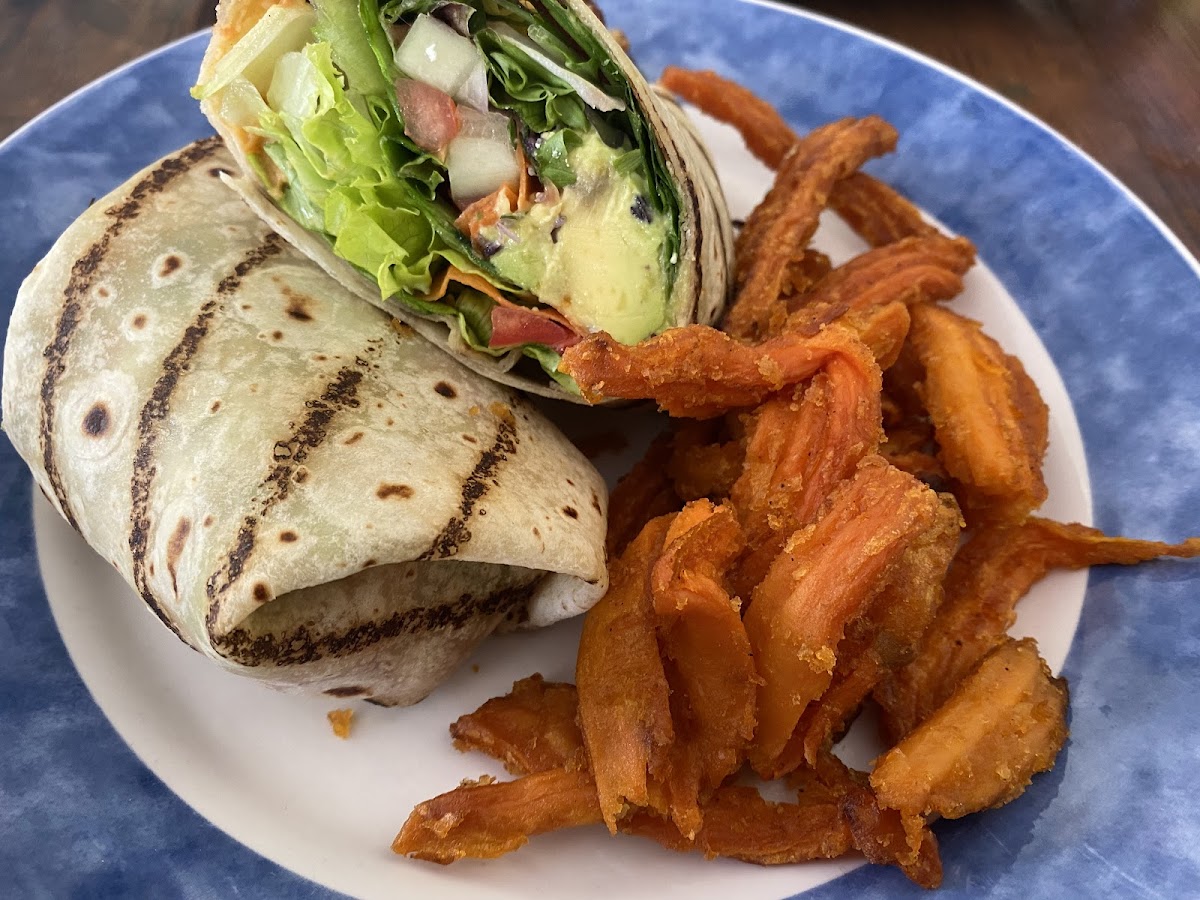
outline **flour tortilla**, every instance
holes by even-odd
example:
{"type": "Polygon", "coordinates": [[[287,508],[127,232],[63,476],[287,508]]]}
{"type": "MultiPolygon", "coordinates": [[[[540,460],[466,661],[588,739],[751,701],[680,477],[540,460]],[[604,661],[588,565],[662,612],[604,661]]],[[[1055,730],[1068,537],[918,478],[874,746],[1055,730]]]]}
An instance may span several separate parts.
{"type": "MultiPolygon", "coordinates": [[[[722,313],[728,297],[733,271],[733,231],[723,192],[712,161],[691,121],[670,95],[651,86],[612,35],[583,0],[561,0],[578,19],[597,36],[627,78],[650,129],[657,140],[681,195],[679,264],[664,328],[692,324],[714,324],[722,313]]],[[[276,205],[253,173],[243,131],[222,118],[218,99],[210,98],[200,105],[215,129],[223,136],[237,159],[240,174],[232,177],[233,186],[266,222],[356,295],[394,315],[475,371],[491,379],[534,394],[581,403],[587,402],[539,372],[531,376],[512,367],[522,358],[518,350],[498,358],[472,349],[443,317],[423,317],[396,301],[382,299],[376,282],[336,255],[326,238],[307,230],[276,205]]],[[[197,81],[204,84],[221,58],[274,4],[293,5],[298,0],[221,0],[217,8],[217,21],[197,81]]]]}
{"type": "Polygon", "coordinates": [[[509,391],[467,370],[423,339],[354,297],[267,228],[219,179],[236,164],[214,137],[166,157],[90,207],[67,231],[21,287],[9,328],[3,379],[3,427],[49,500],[95,550],[111,562],[168,629],[226,668],[273,684],[393,705],[417,702],[450,673],[484,637],[501,626],[543,625],[586,610],[606,589],[604,546],[606,491],[599,474],[545,418],[509,391]]]}

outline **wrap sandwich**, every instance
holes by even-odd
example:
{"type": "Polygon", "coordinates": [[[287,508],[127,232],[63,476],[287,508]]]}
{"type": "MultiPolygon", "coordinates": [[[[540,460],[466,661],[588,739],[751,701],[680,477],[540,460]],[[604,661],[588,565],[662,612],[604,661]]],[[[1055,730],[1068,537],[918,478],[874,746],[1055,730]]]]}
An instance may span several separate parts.
{"type": "Polygon", "coordinates": [[[489,378],[548,396],[580,398],[572,378],[556,370],[562,351],[587,333],[604,330],[623,343],[634,343],[672,326],[715,321],[726,299],[732,256],[731,224],[711,161],[680,107],[651,88],[584,0],[223,0],[194,94],[241,164],[240,192],[272,226],[359,296],[388,310],[489,378]]]}
{"type": "Polygon", "coordinates": [[[49,501],[179,638],[231,670],[274,684],[394,705],[420,700],[488,634],[499,627],[543,625],[585,610],[605,590],[605,487],[597,472],[544,417],[504,387],[478,376],[384,313],[350,298],[344,288],[272,232],[219,178],[236,164],[215,136],[167,157],[90,207],[63,235],[21,287],[9,327],[3,373],[3,427],[49,501]]]}

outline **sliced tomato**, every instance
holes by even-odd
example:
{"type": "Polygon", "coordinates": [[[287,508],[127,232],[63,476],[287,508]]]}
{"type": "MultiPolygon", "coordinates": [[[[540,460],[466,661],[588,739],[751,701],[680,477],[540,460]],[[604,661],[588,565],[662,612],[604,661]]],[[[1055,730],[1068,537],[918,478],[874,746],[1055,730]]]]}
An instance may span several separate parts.
{"type": "Polygon", "coordinates": [[[431,153],[441,154],[459,132],[460,124],[457,107],[453,99],[447,94],[432,86],[413,79],[398,79],[395,84],[398,103],[404,122],[404,132],[419,147],[431,153]]]}
{"type": "Polygon", "coordinates": [[[527,344],[542,344],[550,347],[560,353],[581,340],[581,336],[569,327],[545,314],[519,307],[497,305],[491,312],[492,333],[489,348],[527,344]]]}

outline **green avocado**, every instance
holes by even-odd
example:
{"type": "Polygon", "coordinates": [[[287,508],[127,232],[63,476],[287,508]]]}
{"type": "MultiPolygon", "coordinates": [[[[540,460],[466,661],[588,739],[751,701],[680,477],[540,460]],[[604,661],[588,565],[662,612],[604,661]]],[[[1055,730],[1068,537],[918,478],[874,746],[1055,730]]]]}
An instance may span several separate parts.
{"type": "Polygon", "coordinates": [[[633,344],[657,332],[665,325],[668,296],[668,276],[662,263],[670,225],[668,217],[657,212],[646,199],[646,189],[635,176],[620,173],[613,165],[622,152],[609,147],[593,132],[568,154],[568,162],[576,177],[575,183],[563,188],[558,204],[537,203],[525,215],[505,217],[498,226],[481,230],[481,237],[501,247],[490,260],[500,275],[534,294],[540,302],[556,309],[585,332],[604,330],[621,343],[633,344]]]}

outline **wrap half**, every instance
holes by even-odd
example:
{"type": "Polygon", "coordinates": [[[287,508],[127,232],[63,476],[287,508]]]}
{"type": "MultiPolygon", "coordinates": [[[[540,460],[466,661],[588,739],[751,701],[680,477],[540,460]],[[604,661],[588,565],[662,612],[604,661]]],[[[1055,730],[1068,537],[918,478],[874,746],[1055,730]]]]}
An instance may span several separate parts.
{"type": "Polygon", "coordinates": [[[543,395],[581,400],[572,378],[556,370],[563,350],[588,333],[604,330],[623,343],[634,343],[675,325],[714,322],[724,306],[732,270],[732,230],[716,171],[697,134],[675,102],[654,91],[584,0],[223,0],[194,94],[241,164],[237,189],[273,227],[356,294],[399,317],[477,371],[495,380],[543,395]]]}
{"type": "Polygon", "coordinates": [[[377,309],[350,299],[342,287],[271,231],[219,179],[235,162],[214,137],[167,157],[90,207],[63,235],[21,287],[9,328],[3,371],[3,427],[48,499],[98,553],[111,562],[163,624],[191,646],[235,672],[272,683],[393,705],[419,701],[498,626],[543,625],[585,610],[605,590],[605,487],[598,473],[548,421],[507,389],[476,375],[377,309]]]}

